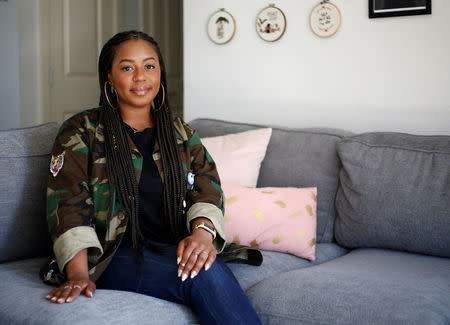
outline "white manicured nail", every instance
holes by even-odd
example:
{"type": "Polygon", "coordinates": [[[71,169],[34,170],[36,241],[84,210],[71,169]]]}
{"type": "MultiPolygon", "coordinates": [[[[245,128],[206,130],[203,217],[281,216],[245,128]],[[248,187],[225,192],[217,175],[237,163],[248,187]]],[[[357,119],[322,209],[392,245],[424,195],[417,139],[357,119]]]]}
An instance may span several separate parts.
{"type": "Polygon", "coordinates": [[[185,272],[182,276],[182,282],[184,282],[187,278],[188,276],[185,272]]]}
{"type": "Polygon", "coordinates": [[[206,264],[205,267],[205,271],[208,271],[210,267],[210,264],[206,264]]]}
{"type": "Polygon", "coordinates": [[[59,302],[63,302],[65,300],[63,298],[59,298],[58,301],[59,302]]]}
{"type": "Polygon", "coordinates": [[[181,257],[178,257],[177,260],[177,265],[179,265],[181,261],[181,257]]]}
{"type": "Polygon", "coordinates": [[[197,274],[197,273],[195,270],[191,272],[191,279],[193,279],[197,274]]]}
{"type": "Polygon", "coordinates": [[[48,295],[47,294],[46,299],[49,299],[50,297],[50,295],[48,295]]]}
{"type": "Polygon", "coordinates": [[[51,300],[52,301],[56,301],[57,298],[56,297],[52,297],[51,300]]]}
{"type": "Polygon", "coordinates": [[[181,277],[182,271],[183,270],[179,270],[178,273],[178,277],[181,277]]]}

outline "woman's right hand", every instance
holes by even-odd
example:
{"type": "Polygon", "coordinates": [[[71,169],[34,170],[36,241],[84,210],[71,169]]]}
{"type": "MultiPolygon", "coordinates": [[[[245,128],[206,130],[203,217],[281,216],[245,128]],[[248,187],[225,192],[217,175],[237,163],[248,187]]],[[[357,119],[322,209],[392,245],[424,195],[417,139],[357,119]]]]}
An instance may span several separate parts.
{"type": "Polygon", "coordinates": [[[84,293],[87,297],[91,298],[96,289],[96,285],[88,277],[84,276],[75,277],[67,281],[59,287],[51,291],[45,298],[49,300],[54,303],[62,304],[66,302],[69,303],[75,300],[80,294],[84,293]]]}
{"type": "Polygon", "coordinates": [[[87,257],[87,249],[83,249],[76,254],[67,264],[66,267],[67,281],[59,287],[51,291],[46,297],[49,300],[54,303],[62,304],[66,302],[69,303],[76,299],[80,294],[84,293],[87,297],[91,298],[96,290],[96,284],[89,279],[87,257]]]}

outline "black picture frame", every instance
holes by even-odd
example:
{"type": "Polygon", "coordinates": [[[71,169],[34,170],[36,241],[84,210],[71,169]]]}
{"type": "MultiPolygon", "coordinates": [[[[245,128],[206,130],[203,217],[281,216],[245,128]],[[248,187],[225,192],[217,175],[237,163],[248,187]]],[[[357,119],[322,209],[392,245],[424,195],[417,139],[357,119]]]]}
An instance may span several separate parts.
{"type": "Polygon", "coordinates": [[[431,0],[368,0],[369,6],[369,18],[379,18],[399,16],[420,15],[424,15],[431,14],[431,0]],[[392,8],[381,8],[383,5],[383,3],[389,3],[390,1],[392,4],[392,8]],[[423,2],[426,4],[417,4],[423,2]]]}

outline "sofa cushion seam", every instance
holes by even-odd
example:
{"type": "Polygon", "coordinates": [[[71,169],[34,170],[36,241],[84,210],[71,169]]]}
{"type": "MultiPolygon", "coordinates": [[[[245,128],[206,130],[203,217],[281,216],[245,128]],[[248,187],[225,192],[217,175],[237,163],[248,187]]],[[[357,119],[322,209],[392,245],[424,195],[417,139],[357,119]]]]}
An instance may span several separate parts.
{"type": "Polygon", "coordinates": [[[283,318],[291,320],[305,320],[310,322],[314,322],[314,324],[329,324],[329,323],[321,321],[315,319],[307,318],[302,317],[302,318],[294,316],[284,314],[272,313],[258,313],[259,315],[273,317],[283,318]]]}
{"type": "MultiPolygon", "coordinates": [[[[441,154],[450,155],[450,152],[448,152],[437,150],[428,150],[401,146],[391,145],[387,145],[373,144],[365,142],[360,140],[354,139],[347,139],[347,138],[342,140],[339,142],[343,144],[346,143],[350,143],[355,142],[366,146],[372,148],[380,148],[395,149],[399,149],[407,151],[421,152],[424,153],[436,153],[441,154]]],[[[341,156],[340,151],[338,148],[339,156],[341,156]]]]}
{"type": "Polygon", "coordinates": [[[50,152],[45,154],[32,155],[16,156],[12,156],[6,157],[0,156],[0,159],[14,159],[31,158],[39,158],[46,157],[50,158],[50,152]]]}

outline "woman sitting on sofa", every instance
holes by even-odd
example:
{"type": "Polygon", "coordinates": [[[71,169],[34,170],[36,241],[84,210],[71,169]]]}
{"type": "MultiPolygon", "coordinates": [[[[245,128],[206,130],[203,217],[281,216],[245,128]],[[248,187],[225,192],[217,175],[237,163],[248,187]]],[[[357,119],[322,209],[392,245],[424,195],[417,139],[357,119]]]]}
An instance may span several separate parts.
{"type": "Polygon", "coordinates": [[[196,133],[180,119],[173,121],[167,97],[165,66],[157,43],[145,33],[131,31],[117,34],[104,45],[99,58],[100,107],[79,113],[62,124],[53,148],[47,194],[47,218],[58,268],[64,276],[59,286],[48,294],[47,299],[55,303],[73,302],[81,293],[91,298],[96,288],[132,291],[191,306],[203,324],[258,324],[259,319],[229,268],[216,254],[221,252],[225,245],[223,218],[223,196],[214,162],[202,145],[196,133]]]}

